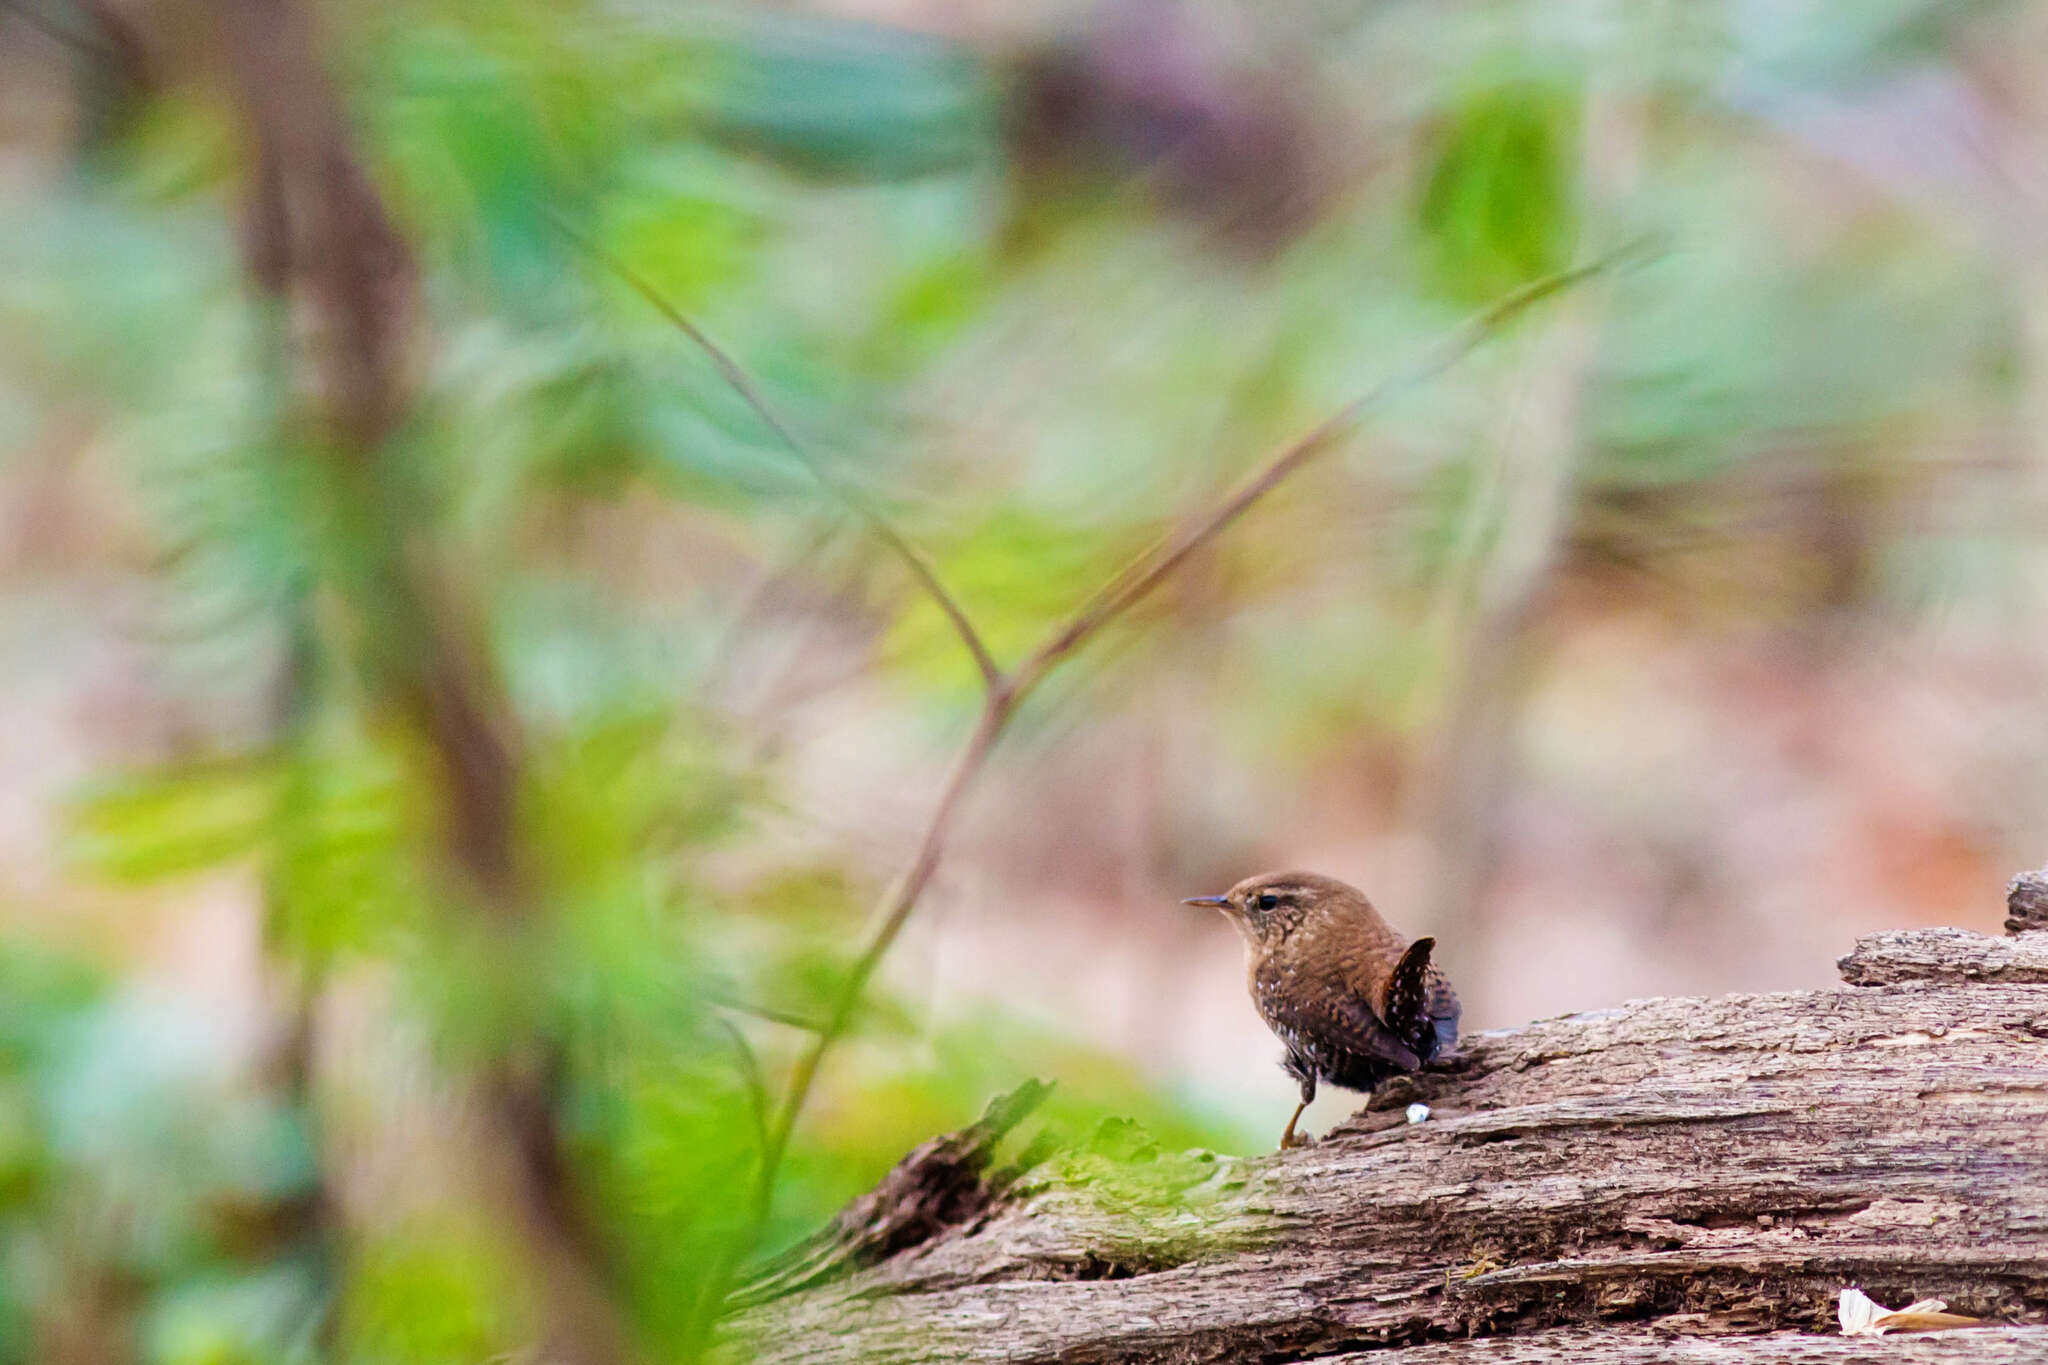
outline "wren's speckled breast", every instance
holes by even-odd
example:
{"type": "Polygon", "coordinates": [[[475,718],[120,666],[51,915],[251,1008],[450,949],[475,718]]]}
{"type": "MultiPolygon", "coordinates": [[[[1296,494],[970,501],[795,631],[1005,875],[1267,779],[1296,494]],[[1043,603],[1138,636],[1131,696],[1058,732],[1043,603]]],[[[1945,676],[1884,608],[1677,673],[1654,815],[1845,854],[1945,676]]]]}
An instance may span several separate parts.
{"type": "Polygon", "coordinates": [[[1426,937],[1407,943],[1385,922],[1361,892],[1340,880],[1309,873],[1287,872],[1250,877],[1224,895],[1189,898],[1187,904],[1218,907],[1234,925],[1245,942],[1248,985],[1259,1015],[1288,1048],[1282,1067],[1299,1082],[1301,1099],[1281,1138],[1282,1148],[1303,1145],[1295,1126],[1322,1081],[1367,1093],[1393,1075],[1413,1071],[1450,1049],[1456,1040],[1459,1004],[1453,989],[1431,962],[1434,940],[1426,937]]]}

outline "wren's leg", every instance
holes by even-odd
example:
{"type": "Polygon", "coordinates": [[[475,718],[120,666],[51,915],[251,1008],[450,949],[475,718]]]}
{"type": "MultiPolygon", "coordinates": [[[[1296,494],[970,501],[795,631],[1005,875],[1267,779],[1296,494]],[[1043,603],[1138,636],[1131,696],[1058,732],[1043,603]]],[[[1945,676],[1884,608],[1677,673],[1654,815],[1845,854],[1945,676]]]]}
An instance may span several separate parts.
{"type": "Polygon", "coordinates": [[[1296,1124],[1310,1101],[1303,1100],[1297,1107],[1290,1118],[1280,1140],[1280,1149],[1285,1150],[1307,1146],[1309,1141],[1296,1133],[1296,1124]]]}
{"type": "Polygon", "coordinates": [[[1301,1115],[1316,1096],[1317,1084],[1315,1074],[1311,1071],[1301,1078],[1301,1101],[1287,1123],[1280,1142],[1280,1149],[1285,1150],[1307,1146],[1309,1140],[1297,1134],[1296,1126],[1301,1115]]]}

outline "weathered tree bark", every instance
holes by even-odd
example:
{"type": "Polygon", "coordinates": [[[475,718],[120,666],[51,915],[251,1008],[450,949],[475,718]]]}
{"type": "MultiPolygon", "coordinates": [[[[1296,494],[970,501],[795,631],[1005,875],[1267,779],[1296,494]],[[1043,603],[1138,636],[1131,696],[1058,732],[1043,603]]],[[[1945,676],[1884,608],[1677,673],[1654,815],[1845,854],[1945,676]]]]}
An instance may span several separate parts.
{"type": "Polygon", "coordinates": [[[2007,933],[2016,935],[2033,930],[2048,929],[2048,871],[2033,871],[2019,874],[2008,887],[2008,916],[2004,924],[2007,933]]]}
{"type": "Polygon", "coordinates": [[[1841,966],[1855,990],[1650,1000],[1470,1038],[1442,1068],[1394,1083],[1314,1148],[1244,1160],[1199,1153],[1029,1154],[1011,1173],[993,1175],[991,1120],[918,1149],[879,1188],[761,1280],[733,1326],[734,1344],[758,1361],[1288,1361],[1394,1348],[1414,1362],[2048,1361],[2048,1315],[2048,932],[2001,939],[1938,929],[1865,938],[1841,966]],[[1838,1293],[1853,1284],[1890,1307],[1931,1296],[1998,1326],[1879,1340],[1834,1336],[1838,1293]],[[1402,1110],[1415,1099],[1433,1106],[1427,1121],[1410,1125],[1402,1110]]]}

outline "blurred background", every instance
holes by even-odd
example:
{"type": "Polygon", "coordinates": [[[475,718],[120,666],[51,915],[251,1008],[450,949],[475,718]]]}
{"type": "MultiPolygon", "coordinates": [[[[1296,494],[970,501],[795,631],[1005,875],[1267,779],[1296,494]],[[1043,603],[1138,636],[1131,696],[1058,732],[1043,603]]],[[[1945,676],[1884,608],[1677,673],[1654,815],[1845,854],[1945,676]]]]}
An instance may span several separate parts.
{"type": "MultiPolygon", "coordinates": [[[[995,0],[847,0],[711,7],[657,0],[0,0],[0,1362],[598,1359],[621,1337],[655,1360],[694,1351],[734,1266],[811,1230],[906,1151],[1028,1075],[1056,1080],[1052,1130],[1128,1116],[1165,1146],[1266,1151],[1293,1100],[1222,920],[1176,903],[1263,870],[1304,867],[1358,882],[1403,932],[1435,934],[1472,1031],[1659,994],[1823,988],[1857,933],[1927,923],[1996,930],[2005,878],[2043,861],[2048,764],[2048,4],[1890,0],[998,4],[995,0]],[[923,896],[799,1115],[764,1224],[750,1205],[771,1105],[844,984],[878,897],[910,860],[981,702],[973,663],[917,581],[840,494],[873,504],[925,554],[1007,667],[1179,519],[1507,290],[1619,251],[1612,267],[1533,310],[1448,374],[1399,394],[1068,661],[1010,722],[923,896]],[[717,337],[829,478],[822,484],[619,267],[717,337]]],[[[1359,1103],[1326,1091],[1316,1129],[1359,1103]]]]}

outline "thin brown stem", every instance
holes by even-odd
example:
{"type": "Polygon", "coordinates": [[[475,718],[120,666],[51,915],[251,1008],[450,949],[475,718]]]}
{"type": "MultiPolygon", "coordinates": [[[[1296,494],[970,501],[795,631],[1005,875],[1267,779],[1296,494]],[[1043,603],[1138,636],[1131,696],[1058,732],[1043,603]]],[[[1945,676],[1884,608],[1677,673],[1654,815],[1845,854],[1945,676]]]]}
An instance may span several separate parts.
{"type": "Polygon", "coordinates": [[[818,1033],[824,1030],[825,1022],[817,1018],[733,998],[714,992],[708,996],[711,1003],[720,1009],[806,1033],[818,1033]]]}
{"type": "Polygon", "coordinates": [[[883,900],[871,938],[841,984],[823,1026],[797,1063],[786,1099],[777,1114],[754,1193],[755,1207],[764,1214],[772,1192],[775,1173],[823,1058],[844,1033],[874,972],[895,942],[936,869],[955,818],[1014,710],[1015,697],[1001,686],[989,695],[972,735],[955,764],[913,860],[883,900]]]}
{"type": "Polygon", "coordinates": [[[992,692],[1002,687],[1003,674],[968,615],[939,578],[931,562],[854,482],[838,474],[778,415],[738,362],[649,280],[553,211],[547,213],[556,228],[639,296],[705,353],[724,380],[817,481],[865,522],[872,533],[896,555],[943,614],[972,658],[986,689],[992,692]]]}
{"type": "Polygon", "coordinates": [[[1354,430],[1364,416],[1393,397],[1448,370],[1514,318],[1541,300],[1607,269],[1611,257],[1542,278],[1497,300],[1439,341],[1407,368],[1389,376],[1266,460],[1221,499],[1185,520],[1182,525],[1117,571],[1074,615],[1027,655],[1015,672],[1015,689],[1020,699],[1089,638],[1155,589],[1190,557],[1292,474],[1354,430]]]}
{"type": "Polygon", "coordinates": [[[767,1133],[753,1183],[745,1233],[728,1246],[707,1281],[699,1313],[682,1356],[687,1360],[698,1358],[708,1343],[740,1263],[754,1250],[770,1214],[776,1181],[796,1124],[827,1053],[843,1035],[871,978],[899,935],[937,867],[949,832],[970,788],[981,773],[1014,708],[1015,698],[1007,685],[997,685],[988,694],[972,735],[959,755],[931,817],[914,858],[881,901],[869,941],[843,981],[826,1019],[795,1065],[786,1094],[767,1133]]]}

